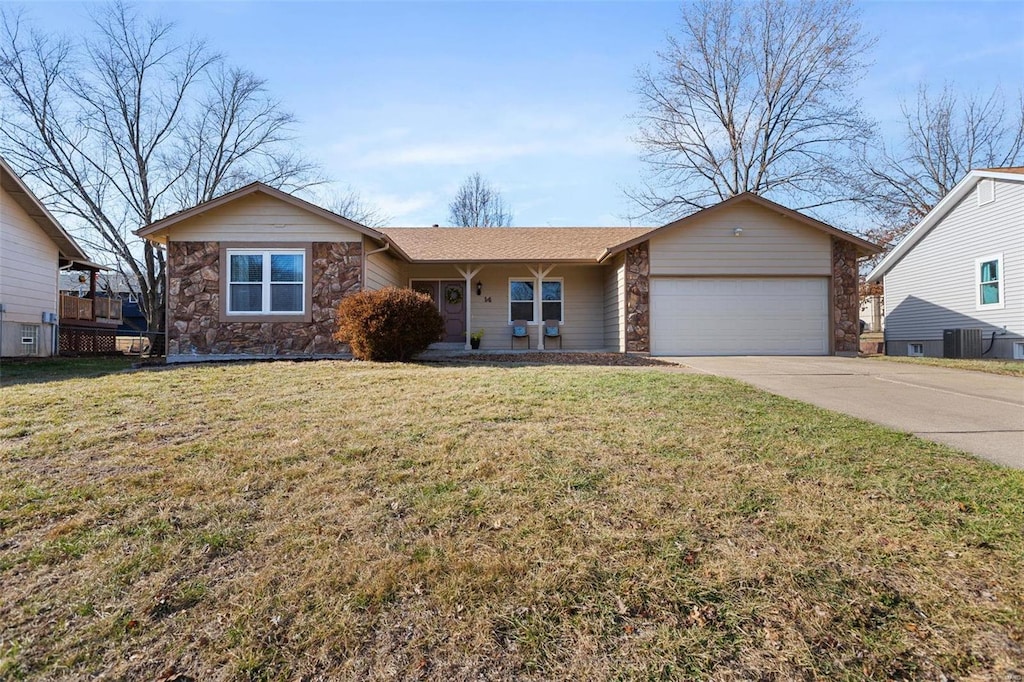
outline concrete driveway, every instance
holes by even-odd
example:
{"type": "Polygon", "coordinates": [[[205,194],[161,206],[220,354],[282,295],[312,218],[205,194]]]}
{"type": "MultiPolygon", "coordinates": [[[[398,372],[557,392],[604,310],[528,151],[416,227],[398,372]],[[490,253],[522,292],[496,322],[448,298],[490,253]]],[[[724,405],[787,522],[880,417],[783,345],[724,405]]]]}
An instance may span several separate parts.
{"type": "Polygon", "coordinates": [[[677,357],[668,359],[701,372],[738,379],[773,393],[874,422],[957,448],[1002,465],[1024,469],[1024,378],[1013,377],[879,360],[835,357],[677,357]]]}

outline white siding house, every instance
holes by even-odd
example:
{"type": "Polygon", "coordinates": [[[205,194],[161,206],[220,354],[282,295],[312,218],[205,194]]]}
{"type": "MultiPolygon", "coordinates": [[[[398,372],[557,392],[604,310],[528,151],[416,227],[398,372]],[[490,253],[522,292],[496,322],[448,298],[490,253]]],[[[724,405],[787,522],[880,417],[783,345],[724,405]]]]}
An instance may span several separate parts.
{"type": "Polygon", "coordinates": [[[944,356],[943,331],[954,329],[981,329],[983,357],[1024,359],[1024,169],[972,170],[868,276],[870,282],[884,281],[886,354],[944,356]]]}
{"type": "Polygon", "coordinates": [[[59,307],[59,270],[62,265],[89,264],[86,255],[4,160],[0,158],[0,357],[48,356],[54,354],[59,307]]]}

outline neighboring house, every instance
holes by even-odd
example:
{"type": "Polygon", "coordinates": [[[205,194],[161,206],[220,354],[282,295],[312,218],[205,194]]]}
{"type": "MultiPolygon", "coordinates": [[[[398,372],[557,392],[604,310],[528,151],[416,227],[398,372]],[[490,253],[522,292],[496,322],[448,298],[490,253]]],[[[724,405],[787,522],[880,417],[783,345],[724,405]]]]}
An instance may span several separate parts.
{"type": "Polygon", "coordinates": [[[972,171],[867,275],[870,282],[884,281],[886,354],[893,355],[917,355],[939,357],[944,356],[944,331],[975,328],[981,331],[983,357],[1024,359],[1024,167],[972,171]]]}
{"type": "MultiPolygon", "coordinates": [[[[96,274],[96,297],[118,299],[121,306],[121,319],[117,331],[118,336],[133,335],[147,331],[147,321],[136,296],[124,275],[116,272],[101,272],[96,274]]],[[[75,272],[62,272],[60,278],[60,292],[67,296],[88,297],[90,289],[90,283],[85,275],[75,272]]]]}
{"type": "Polygon", "coordinates": [[[510,348],[512,319],[528,320],[532,348],[544,347],[542,320],[557,319],[563,348],[659,354],[855,354],[858,346],[857,260],[880,250],[875,245],[750,193],[657,228],[368,228],[258,182],[140,229],[137,234],[168,247],[168,361],[239,357],[334,356],[346,350],[334,339],[336,306],[347,293],[390,286],[410,287],[431,294],[446,322],[445,341],[469,348],[469,333],[483,330],[484,349],[510,348]]]}
{"type": "Polygon", "coordinates": [[[84,330],[79,350],[99,350],[109,336],[111,350],[114,336],[99,333],[116,327],[117,319],[105,317],[117,313],[105,305],[94,305],[94,301],[86,299],[69,300],[58,293],[60,270],[78,270],[90,277],[102,267],[91,262],[75,241],[61,226],[4,160],[0,158],[0,356],[7,357],[53,355],[77,343],[76,329],[84,330]]]}
{"type": "Polygon", "coordinates": [[[880,332],[884,329],[884,303],[882,294],[869,294],[861,298],[860,311],[860,319],[862,323],[862,329],[866,332],[871,332],[875,333],[880,332]]]}

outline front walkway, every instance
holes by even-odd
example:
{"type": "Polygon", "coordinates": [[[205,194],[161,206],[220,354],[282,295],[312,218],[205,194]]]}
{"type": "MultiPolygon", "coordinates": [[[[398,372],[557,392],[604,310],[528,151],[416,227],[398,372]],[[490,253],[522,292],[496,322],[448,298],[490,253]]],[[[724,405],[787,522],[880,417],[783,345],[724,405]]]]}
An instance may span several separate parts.
{"type": "Polygon", "coordinates": [[[773,393],[867,420],[957,448],[996,463],[1024,470],[1024,378],[934,367],[839,357],[676,357],[664,358],[706,373],[738,379],[773,393]]]}

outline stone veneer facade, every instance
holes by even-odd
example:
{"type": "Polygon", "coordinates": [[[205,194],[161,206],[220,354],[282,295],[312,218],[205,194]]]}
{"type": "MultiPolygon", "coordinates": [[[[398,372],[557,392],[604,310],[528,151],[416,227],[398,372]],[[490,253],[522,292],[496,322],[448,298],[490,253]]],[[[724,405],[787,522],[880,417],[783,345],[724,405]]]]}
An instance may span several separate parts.
{"type": "Polygon", "coordinates": [[[311,280],[312,322],[274,322],[271,317],[265,322],[233,322],[221,319],[220,262],[220,242],[174,242],[168,243],[168,355],[240,354],[277,355],[335,354],[343,352],[344,346],[332,338],[336,328],[336,307],[345,295],[359,291],[362,284],[362,247],[360,242],[313,242],[312,247],[311,280]]]}
{"type": "Polygon", "coordinates": [[[650,273],[649,242],[645,241],[635,246],[627,248],[625,254],[626,325],[626,352],[650,352],[649,334],[650,322],[650,273]]]}
{"type": "Polygon", "coordinates": [[[856,248],[851,242],[832,237],[832,280],[834,352],[838,354],[857,354],[859,350],[859,325],[860,317],[858,285],[859,274],[856,248]]]}

